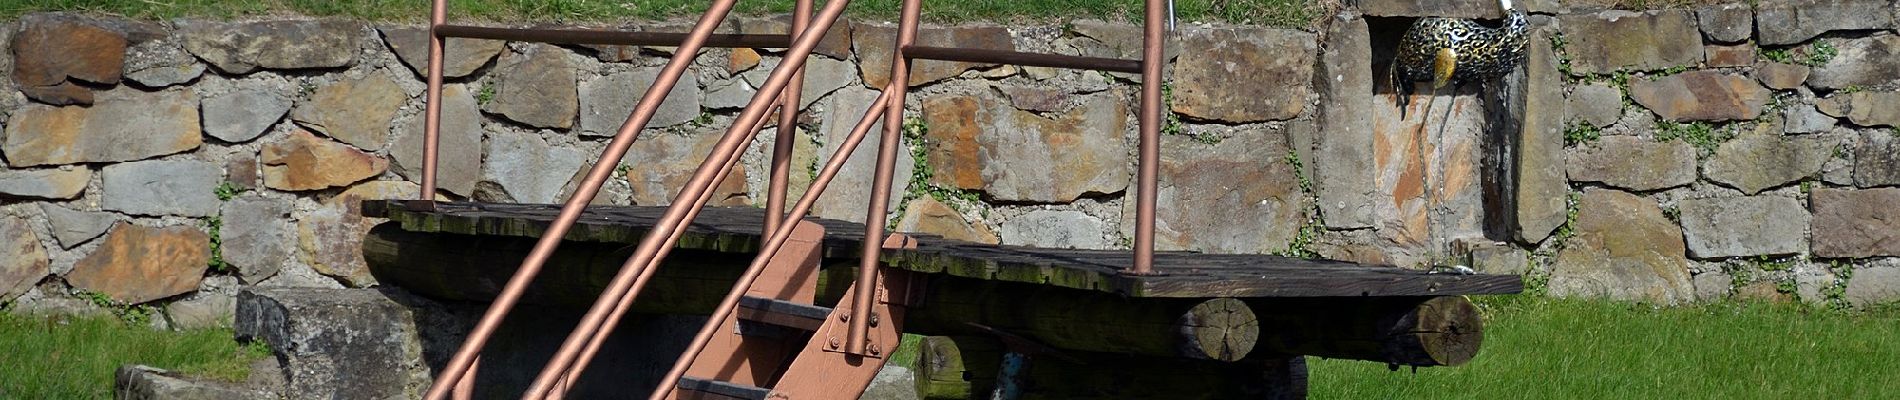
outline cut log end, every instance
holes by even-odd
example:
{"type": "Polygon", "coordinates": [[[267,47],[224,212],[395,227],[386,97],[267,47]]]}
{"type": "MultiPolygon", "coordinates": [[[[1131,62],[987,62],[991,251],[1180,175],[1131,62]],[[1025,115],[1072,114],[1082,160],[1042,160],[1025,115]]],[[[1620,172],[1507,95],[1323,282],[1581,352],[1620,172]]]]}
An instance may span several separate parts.
{"type": "Polygon", "coordinates": [[[1476,305],[1463,297],[1449,296],[1430,299],[1418,306],[1415,336],[1422,353],[1428,357],[1431,363],[1442,366],[1458,366],[1470,361],[1479,351],[1483,336],[1482,322],[1476,305]]]}
{"type": "Polygon", "coordinates": [[[1225,361],[1237,361],[1248,355],[1253,349],[1260,335],[1259,321],[1250,306],[1239,300],[1228,298],[1220,298],[1206,301],[1194,306],[1183,316],[1186,321],[1181,324],[1187,347],[1181,353],[1207,359],[1225,361]]]}

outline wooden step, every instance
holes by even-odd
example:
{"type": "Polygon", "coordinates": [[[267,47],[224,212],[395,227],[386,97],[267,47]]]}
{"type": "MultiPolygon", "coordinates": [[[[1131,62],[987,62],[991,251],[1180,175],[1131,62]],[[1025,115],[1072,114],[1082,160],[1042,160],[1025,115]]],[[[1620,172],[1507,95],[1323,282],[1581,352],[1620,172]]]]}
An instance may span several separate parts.
{"type": "Polygon", "coordinates": [[[743,384],[685,376],[680,379],[677,386],[679,390],[678,397],[682,399],[701,399],[724,400],[730,399],[751,400],[762,400],[767,398],[772,390],[743,384]]]}
{"type": "Polygon", "coordinates": [[[740,320],[757,322],[814,332],[821,327],[832,310],[826,307],[753,296],[743,296],[740,301],[737,314],[740,320]]]}

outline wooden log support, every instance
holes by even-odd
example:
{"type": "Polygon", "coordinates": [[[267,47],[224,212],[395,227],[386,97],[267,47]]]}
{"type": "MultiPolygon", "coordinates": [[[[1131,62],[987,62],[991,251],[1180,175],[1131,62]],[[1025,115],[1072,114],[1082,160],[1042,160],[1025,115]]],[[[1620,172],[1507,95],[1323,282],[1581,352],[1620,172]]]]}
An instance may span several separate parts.
{"type": "MultiPolygon", "coordinates": [[[[1022,398],[1201,399],[1297,399],[1306,389],[1304,361],[1297,357],[1230,362],[1078,352],[1066,357],[1038,357],[1022,374],[1022,398]]],[[[920,397],[933,400],[987,398],[994,392],[1007,349],[994,338],[978,336],[927,336],[920,342],[916,385],[920,397]]]]}
{"type": "Polygon", "coordinates": [[[1228,361],[1240,360],[1253,350],[1261,329],[1248,304],[1232,298],[1200,299],[1134,299],[1099,293],[1044,286],[952,278],[933,280],[921,305],[910,317],[912,332],[936,334],[981,335],[987,333],[965,322],[973,322],[1027,337],[1056,348],[1144,355],[1228,361]]]}
{"type": "Polygon", "coordinates": [[[1256,311],[1264,328],[1257,352],[1265,354],[1290,354],[1372,361],[1411,366],[1457,366],[1469,361],[1478,353],[1482,340],[1482,322],[1476,306],[1462,296],[1432,297],[1301,299],[1251,299],[1247,301],[1256,311]]]}
{"type": "MultiPolygon", "coordinates": [[[[1421,366],[1454,366],[1472,359],[1481,345],[1482,327],[1475,306],[1462,297],[1366,297],[1215,299],[1131,298],[1108,293],[1023,283],[978,280],[940,275],[930,282],[907,316],[907,332],[930,335],[989,336],[970,321],[1063,350],[1222,361],[1307,355],[1421,366]]],[[[533,242],[529,238],[408,232],[388,224],[373,229],[364,240],[364,257],[378,280],[433,298],[481,302],[491,300],[533,242]]],[[[632,309],[644,313],[707,314],[751,257],[741,254],[678,249],[632,309]]],[[[573,242],[565,244],[527,293],[524,302],[558,306],[586,306],[603,289],[606,279],[625,262],[632,249],[619,243],[573,242]]],[[[855,269],[831,267],[819,275],[819,303],[835,301],[838,290],[828,282],[852,282],[855,269]]]]}

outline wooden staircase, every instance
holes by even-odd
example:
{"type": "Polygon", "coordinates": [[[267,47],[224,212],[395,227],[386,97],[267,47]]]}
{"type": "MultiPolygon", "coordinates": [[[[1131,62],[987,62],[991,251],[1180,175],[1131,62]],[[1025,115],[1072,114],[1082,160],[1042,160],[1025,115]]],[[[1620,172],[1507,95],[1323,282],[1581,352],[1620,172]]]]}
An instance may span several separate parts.
{"type": "MultiPolygon", "coordinates": [[[[815,305],[824,227],[802,220],[793,230],[792,236],[740,298],[737,311],[720,321],[712,341],[694,357],[668,399],[855,399],[867,388],[891,351],[895,350],[901,334],[903,310],[911,291],[910,273],[887,271],[879,274],[876,307],[872,312],[866,354],[848,354],[842,347],[851,312],[847,304],[830,307],[815,305]]],[[[886,249],[914,247],[914,243],[900,235],[886,241],[886,249]]],[[[848,303],[856,293],[852,287],[840,299],[840,303],[848,303]]]]}

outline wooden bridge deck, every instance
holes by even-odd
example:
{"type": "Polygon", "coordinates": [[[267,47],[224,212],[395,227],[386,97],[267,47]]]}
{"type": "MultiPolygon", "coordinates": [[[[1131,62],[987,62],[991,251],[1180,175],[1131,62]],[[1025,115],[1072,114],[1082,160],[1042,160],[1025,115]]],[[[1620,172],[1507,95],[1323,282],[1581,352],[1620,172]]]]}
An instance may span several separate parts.
{"type": "MultiPolygon", "coordinates": [[[[1523,289],[1519,276],[1432,274],[1389,266],[1259,255],[1233,255],[1186,252],[1156,252],[1155,269],[1159,275],[1135,276],[1120,273],[1133,262],[1130,251],[1056,249],[971,243],[914,233],[919,243],[915,250],[885,251],[884,261],[894,267],[920,272],[989,280],[1020,282],[1117,293],[1133,297],[1191,298],[1228,297],[1278,297],[1429,296],[1518,293],[1523,289]]],[[[410,211],[397,200],[372,200],[363,202],[363,215],[392,219],[406,231],[527,237],[539,237],[560,211],[557,205],[439,202],[434,211],[410,211]]],[[[707,208],[681,237],[679,248],[738,253],[756,253],[765,240],[760,234],[765,211],[758,208],[707,208]]],[[[565,240],[635,244],[658,222],[666,207],[598,206],[587,209],[565,240]]],[[[853,222],[810,218],[827,229],[823,252],[827,258],[856,258],[863,242],[863,226],[853,222]]]]}

